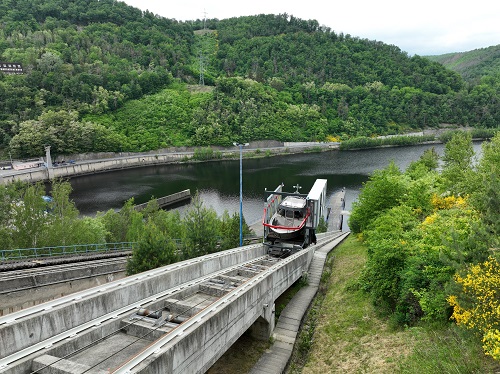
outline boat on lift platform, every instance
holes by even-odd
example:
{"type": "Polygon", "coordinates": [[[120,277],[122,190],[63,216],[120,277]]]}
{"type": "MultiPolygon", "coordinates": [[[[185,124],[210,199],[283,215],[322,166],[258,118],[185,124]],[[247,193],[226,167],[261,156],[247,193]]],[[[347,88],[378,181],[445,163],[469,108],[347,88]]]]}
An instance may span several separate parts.
{"type": "Polygon", "coordinates": [[[320,219],[325,213],[326,189],[327,181],[324,179],[317,179],[308,195],[299,193],[300,185],[293,186],[296,190],[291,193],[283,192],[283,184],[279,185],[270,195],[266,189],[266,201],[264,207],[263,225],[264,227],[264,243],[268,248],[268,254],[279,256],[286,256],[294,252],[302,249],[313,243],[316,244],[316,236],[315,232],[320,219]]]}

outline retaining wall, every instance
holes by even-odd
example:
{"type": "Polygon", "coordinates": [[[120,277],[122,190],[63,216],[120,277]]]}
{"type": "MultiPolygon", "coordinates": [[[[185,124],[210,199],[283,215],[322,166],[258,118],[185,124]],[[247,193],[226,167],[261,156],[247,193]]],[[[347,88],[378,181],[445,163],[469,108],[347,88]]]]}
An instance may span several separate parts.
{"type": "MultiPolygon", "coordinates": [[[[76,155],[72,158],[63,157],[65,161],[71,160],[75,163],[67,163],[47,169],[46,168],[27,169],[22,171],[4,171],[0,172],[0,184],[6,184],[15,181],[23,181],[32,183],[39,181],[44,181],[56,178],[64,178],[130,168],[182,162],[193,156],[194,148],[189,148],[185,147],[186,151],[172,150],[168,149],[168,153],[162,150],[139,154],[117,153],[107,153],[76,155]]],[[[254,151],[257,149],[267,149],[274,154],[288,154],[304,152],[313,147],[320,147],[327,150],[332,149],[338,149],[338,143],[285,143],[270,141],[263,141],[250,143],[249,147],[245,147],[241,150],[245,153],[254,151]]],[[[219,150],[225,155],[231,154],[236,155],[238,152],[237,148],[211,147],[212,149],[219,150]]],[[[58,159],[63,158],[59,155],[58,159]]]]}

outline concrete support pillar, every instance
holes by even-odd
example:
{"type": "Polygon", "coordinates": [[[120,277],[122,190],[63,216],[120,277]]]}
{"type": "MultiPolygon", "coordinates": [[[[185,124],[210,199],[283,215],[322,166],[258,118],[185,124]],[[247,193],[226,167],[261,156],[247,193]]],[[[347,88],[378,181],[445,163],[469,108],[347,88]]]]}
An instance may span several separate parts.
{"type": "Polygon", "coordinates": [[[50,146],[46,146],[45,148],[46,154],[46,162],[48,174],[48,177],[50,180],[53,179],[54,175],[52,161],[51,162],[50,146]]]}
{"type": "Polygon", "coordinates": [[[260,340],[267,340],[270,338],[275,326],[275,306],[274,302],[269,304],[264,304],[262,313],[250,328],[250,335],[254,338],[260,340]]]}

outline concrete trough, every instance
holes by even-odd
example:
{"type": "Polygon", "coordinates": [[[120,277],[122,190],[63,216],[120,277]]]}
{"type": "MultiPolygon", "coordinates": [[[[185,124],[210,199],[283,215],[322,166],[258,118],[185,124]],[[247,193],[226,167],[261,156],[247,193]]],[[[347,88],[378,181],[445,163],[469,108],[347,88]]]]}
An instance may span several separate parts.
{"type": "MultiPolygon", "coordinates": [[[[141,357],[139,365],[133,368],[132,373],[205,373],[230,346],[246,331],[250,329],[252,334],[263,339],[268,339],[274,327],[274,301],[287,289],[302,276],[307,269],[313,254],[313,249],[309,248],[284,260],[264,276],[253,280],[234,292],[227,294],[227,301],[221,300],[208,308],[208,316],[182,330],[167,343],[163,345],[161,341],[155,342],[160,347],[154,354],[145,358],[141,357]]],[[[117,372],[125,372],[130,369],[123,368],[117,372]]],[[[198,319],[196,314],[192,320],[198,319]]]]}
{"type": "Polygon", "coordinates": [[[10,314],[0,319],[0,359],[90,321],[119,309],[132,305],[149,296],[169,289],[219,270],[265,255],[265,248],[261,245],[253,245],[226,251],[170,265],[109,283],[102,287],[96,287],[94,293],[79,299],[80,294],[86,295],[93,289],[70,295],[73,300],[53,307],[50,302],[10,314]]]}

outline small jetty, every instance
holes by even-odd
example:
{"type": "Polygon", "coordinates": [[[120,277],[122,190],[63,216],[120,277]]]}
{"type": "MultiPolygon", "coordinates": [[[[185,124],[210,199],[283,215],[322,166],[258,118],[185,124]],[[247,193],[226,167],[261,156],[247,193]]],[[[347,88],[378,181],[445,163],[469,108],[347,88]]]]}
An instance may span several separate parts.
{"type": "Polygon", "coordinates": [[[328,231],[342,231],[343,227],[343,216],[345,209],[345,186],[342,190],[335,192],[332,196],[328,205],[327,216],[328,231]]]}
{"type": "MultiPolygon", "coordinates": [[[[167,209],[177,204],[187,202],[191,199],[190,188],[182,191],[166,196],[156,199],[156,201],[161,209],[167,209]]],[[[147,203],[139,204],[134,207],[136,211],[141,211],[145,209],[149,202],[147,203]]]]}

